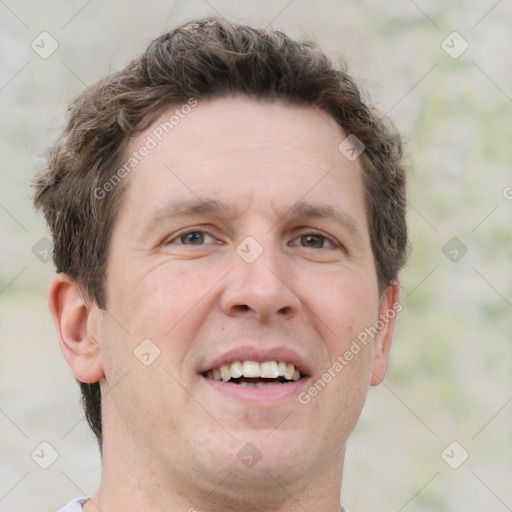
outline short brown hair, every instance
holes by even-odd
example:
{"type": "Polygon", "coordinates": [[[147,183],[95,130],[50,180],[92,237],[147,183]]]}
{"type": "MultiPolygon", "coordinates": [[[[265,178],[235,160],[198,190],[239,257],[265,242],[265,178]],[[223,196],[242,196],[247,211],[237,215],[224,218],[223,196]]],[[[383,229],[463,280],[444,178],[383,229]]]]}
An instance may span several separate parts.
{"type": "MultiPolygon", "coordinates": [[[[370,236],[380,292],[395,279],[406,258],[407,244],[406,222],[405,173],[402,163],[401,139],[388,120],[380,117],[366,101],[344,65],[333,62],[312,43],[295,41],[278,30],[256,28],[216,18],[208,18],[183,25],[154,40],[140,57],[132,61],[122,70],[105,78],[83,92],[70,106],[68,125],[61,138],[50,151],[46,167],[35,176],[35,206],[42,211],[51,230],[54,243],[54,261],[57,271],[65,273],[79,285],[86,298],[105,310],[107,306],[104,283],[110,239],[117,211],[120,207],[124,185],[105,187],[118,168],[128,138],[145,129],[167,108],[189,102],[238,95],[259,99],[279,100],[289,104],[315,108],[330,115],[365,151],[359,156],[362,166],[370,236]],[[98,197],[96,191],[109,189],[108,198],[98,197]]],[[[87,420],[102,446],[101,412],[101,396],[99,383],[89,384],[80,383],[87,420]]]]}

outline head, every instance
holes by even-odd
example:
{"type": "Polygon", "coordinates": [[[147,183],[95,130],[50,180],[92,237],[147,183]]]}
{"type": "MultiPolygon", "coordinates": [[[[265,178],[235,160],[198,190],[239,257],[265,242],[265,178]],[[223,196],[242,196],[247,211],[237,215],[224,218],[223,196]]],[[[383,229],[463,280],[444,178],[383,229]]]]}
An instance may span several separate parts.
{"type": "MultiPolygon", "coordinates": [[[[80,384],[87,418],[101,446],[105,422],[151,452],[151,440],[142,441],[142,429],[155,427],[159,442],[180,440],[191,451],[198,441],[212,447],[209,463],[242,446],[256,446],[271,463],[272,440],[285,442],[283,452],[293,459],[293,445],[305,450],[316,418],[322,419],[326,431],[341,447],[356,422],[369,385],[381,382],[386,368],[394,319],[381,323],[343,371],[331,370],[332,382],[312,401],[260,410],[237,406],[236,396],[219,413],[224,420],[221,429],[198,404],[215,403],[215,390],[202,388],[206,373],[241,345],[250,351],[258,344],[274,358],[295,359],[308,383],[301,393],[308,390],[365,329],[372,327],[398,300],[398,273],[406,257],[405,178],[399,134],[366,101],[343,65],[335,65],[312,43],[294,41],[279,31],[259,29],[210,18],[180,27],[154,40],[140,58],[86,90],[70,107],[68,128],[49,154],[47,166],[35,177],[35,206],[43,211],[54,238],[54,263],[59,274],[50,287],[50,303],[63,350],[80,384]],[[155,398],[140,421],[132,422],[151,385],[155,398]],[[285,411],[293,416],[296,428],[284,426],[267,437],[285,411]],[[133,355],[142,352],[155,361],[146,366],[133,355]],[[297,354],[285,354],[296,342],[297,354]],[[290,433],[296,442],[286,449],[290,433]],[[170,389],[159,395],[164,381],[170,389]],[[175,400],[164,400],[172,391],[175,400]]],[[[309,448],[327,458],[331,448],[317,440],[309,448]]],[[[160,458],[183,456],[169,448],[160,458]]],[[[208,462],[197,455],[196,469],[208,462]]],[[[311,469],[321,460],[310,455],[311,469]]]]}

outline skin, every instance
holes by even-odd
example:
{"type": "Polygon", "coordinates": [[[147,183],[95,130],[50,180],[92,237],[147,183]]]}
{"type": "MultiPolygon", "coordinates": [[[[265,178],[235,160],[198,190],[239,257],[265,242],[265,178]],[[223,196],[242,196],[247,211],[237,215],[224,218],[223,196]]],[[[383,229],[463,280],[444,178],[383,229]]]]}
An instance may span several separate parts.
{"type": "MultiPolygon", "coordinates": [[[[374,323],[398,302],[399,284],[394,282],[379,294],[366,217],[360,162],[347,160],[337,148],[347,135],[333,120],[313,109],[241,98],[202,101],[138,165],[126,179],[123,203],[113,230],[106,282],[108,305],[105,312],[83,298],[78,287],[62,273],[54,277],[49,290],[49,301],[63,354],[78,380],[101,383],[103,399],[104,465],[100,489],[84,507],[85,512],[189,510],[208,511],[338,511],[346,441],[358,419],[370,385],[377,385],[386,373],[394,320],[387,322],[370,342],[305,406],[295,396],[276,402],[246,403],[213,390],[197,372],[223,352],[242,345],[291,347],[309,363],[313,383],[351,346],[356,336],[374,323]],[[224,202],[228,209],[173,216],[171,207],[184,200],[205,202],[211,199],[224,202]],[[150,366],[142,365],[132,351],[148,337],[161,352],[150,366]],[[291,210],[298,202],[333,208],[345,221],[291,210]],[[264,251],[249,265],[235,249],[250,235],[264,251]],[[262,456],[251,468],[243,464],[237,454],[248,442],[257,447],[262,456]],[[182,237],[187,230],[206,233],[182,237]]],[[[146,131],[128,142],[127,155],[140,147],[154,128],[170,116],[167,112],[146,131]]]]}

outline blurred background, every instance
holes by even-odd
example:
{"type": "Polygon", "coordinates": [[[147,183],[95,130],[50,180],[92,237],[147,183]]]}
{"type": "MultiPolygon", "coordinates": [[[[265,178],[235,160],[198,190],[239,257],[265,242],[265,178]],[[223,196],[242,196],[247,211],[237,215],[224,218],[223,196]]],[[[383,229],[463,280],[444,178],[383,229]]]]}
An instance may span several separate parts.
{"type": "Polygon", "coordinates": [[[53,273],[50,242],[43,221],[33,212],[28,181],[63,127],[68,103],[91,82],[125,65],[154,38],[178,23],[209,14],[280,29],[292,36],[313,39],[333,58],[344,58],[376,106],[391,117],[406,138],[409,167],[409,224],[412,253],[402,277],[402,308],[395,337],[391,365],[386,382],[370,392],[363,415],[349,443],[341,499],[349,511],[512,511],[512,120],[512,2],[505,0],[438,1],[430,0],[362,1],[256,0],[118,1],[78,0],[39,2],[32,0],[0,0],[0,8],[0,414],[0,512],[55,511],[70,499],[94,493],[101,477],[101,463],[96,443],[85,422],[79,401],[79,390],[59,350],[46,303],[46,287],[53,273]]]}

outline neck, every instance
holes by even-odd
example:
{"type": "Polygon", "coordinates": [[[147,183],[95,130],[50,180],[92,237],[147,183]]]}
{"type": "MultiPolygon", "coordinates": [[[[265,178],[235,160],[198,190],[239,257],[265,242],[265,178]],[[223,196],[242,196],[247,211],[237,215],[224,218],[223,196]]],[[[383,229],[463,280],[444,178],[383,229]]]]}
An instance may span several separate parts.
{"type": "MultiPolygon", "coordinates": [[[[263,452],[260,462],[250,468],[246,467],[235,457],[230,456],[231,452],[236,453],[240,448],[240,440],[211,440],[212,452],[223,450],[227,453],[194,453],[196,446],[162,438],[160,447],[150,439],[135,439],[122,421],[108,411],[105,406],[103,420],[103,473],[99,490],[84,506],[84,512],[165,512],[172,510],[195,512],[301,512],[339,512],[341,483],[345,450],[345,444],[333,455],[327,449],[321,454],[306,449],[301,460],[295,450],[282,451],[280,459],[276,457],[275,446],[267,453],[263,452]],[[291,464],[292,458],[297,463],[291,464]]],[[[257,442],[263,451],[264,443],[257,442]]]]}
{"type": "Polygon", "coordinates": [[[103,474],[99,490],[84,506],[84,512],[162,512],[170,510],[180,510],[190,512],[238,512],[242,510],[249,512],[302,512],[306,509],[310,512],[340,512],[340,495],[344,450],[343,448],[331,465],[320,467],[318,472],[310,472],[294,482],[268,471],[244,482],[235,471],[219,476],[213,481],[191,472],[188,479],[172,471],[150,465],[150,461],[144,461],[142,456],[134,458],[123,456],[119,457],[119,451],[110,450],[105,445],[103,474]]]}

